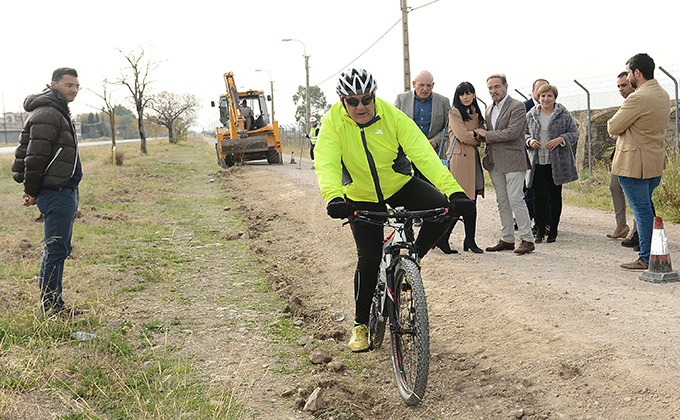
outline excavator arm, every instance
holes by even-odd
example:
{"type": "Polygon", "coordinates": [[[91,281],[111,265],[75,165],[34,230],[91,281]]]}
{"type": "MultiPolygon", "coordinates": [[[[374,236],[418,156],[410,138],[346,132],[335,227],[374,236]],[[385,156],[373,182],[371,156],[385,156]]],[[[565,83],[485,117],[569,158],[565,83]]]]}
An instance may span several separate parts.
{"type": "Polygon", "coordinates": [[[239,106],[239,99],[237,90],[235,85],[233,72],[224,73],[224,77],[226,86],[229,112],[229,124],[230,138],[234,139],[239,137],[239,132],[244,132],[245,128],[245,119],[242,117],[239,106]]]}

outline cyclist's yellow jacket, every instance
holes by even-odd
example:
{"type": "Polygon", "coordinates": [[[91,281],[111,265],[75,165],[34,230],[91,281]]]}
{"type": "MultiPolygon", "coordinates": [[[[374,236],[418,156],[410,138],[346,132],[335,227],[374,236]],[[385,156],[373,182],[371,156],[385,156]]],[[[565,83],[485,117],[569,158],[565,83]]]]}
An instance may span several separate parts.
{"type": "Polygon", "coordinates": [[[353,201],[374,202],[384,201],[400,190],[413,177],[409,159],[414,162],[423,175],[448,197],[454,192],[465,192],[441,161],[425,136],[412,119],[392,105],[376,97],[376,115],[368,124],[360,125],[352,120],[341,102],[335,103],[322,119],[321,128],[315,150],[315,169],[322,195],[326,203],[335,198],[345,196],[353,201]]]}

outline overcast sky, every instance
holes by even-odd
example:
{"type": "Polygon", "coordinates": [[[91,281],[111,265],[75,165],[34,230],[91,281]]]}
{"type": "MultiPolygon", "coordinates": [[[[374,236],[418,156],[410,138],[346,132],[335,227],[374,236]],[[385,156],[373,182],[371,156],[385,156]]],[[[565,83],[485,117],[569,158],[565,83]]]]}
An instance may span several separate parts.
{"type": "MultiPolygon", "coordinates": [[[[269,74],[254,69],[268,69],[274,78],[276,117],[282,124],[293,123],[294,109],[291,96],[305,81],[303,45],[297,42],[281,42],[282,37],[302,40],[310,57],[310,84],[319,84],[331,103],[336,101],[334,76],[401,19],[400,0],[289,1],[279,0],[195,0],[187,2],[117,0],[113,2],[28,0],[4,2],[0,36],[3,58],[0,70],[0,89],[6,111],[17,111],[27,95],[41,90],[48,81],[54,68],[65,66],[77,68],[83,90],[71,107],[74,113],[90,112],[103,104],[86,89],[100,90],[103,78],[117,79],[126,63],[117,49],[128,52],[141,45],[160,65],[153,75],[152,90],[195,94],[204,105],[197,125],[212,129],[218,113],[208,105],[225,90],[222,73],[233,70],[238,87],[269,90],[269,74]]],[[[676,27],[680,8],[678,1],[650,0],[643,2],[609,2],[575,0],[570,2],[524,1],[466,1],[442,0],[426,6],[430,0],[407,0],[413,10],[409,15],[411,73],[428,68],[435,76],[435,91],[450,97],[460,81],[472,81],[482,99],[489,102],[484,80],[490,73],[505,72],[512,97],[516,87],[528,95],[534,78],[545,77],[560,88],[560,100],[582,92],[572,81],[576,78],[594,91],[611,89],[610,97],[618,100],[614,84],[615,75],[625,69],[625,61],[635,53],[646,52],[680,80],[680,51],[676,27]]],[[[352,65],[371,70],[378,82],[378,96],[392,103],[403,87],[402,33],[400,23],[352,65]]],[[[121,87],[117,92],[118,101],[132,109],[121,87]]],[[[669,86],[669,79],[657,70],[656,77],[669,86]]]]}

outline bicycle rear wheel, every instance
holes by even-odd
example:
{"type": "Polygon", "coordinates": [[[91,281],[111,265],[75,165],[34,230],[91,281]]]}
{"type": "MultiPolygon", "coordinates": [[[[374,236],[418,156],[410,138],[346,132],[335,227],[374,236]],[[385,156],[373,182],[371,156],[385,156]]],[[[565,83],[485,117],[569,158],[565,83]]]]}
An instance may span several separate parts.
{"type": "Polygon", "coordinates": [[[393,366],[397,385],[401,397],[407,405],[416,405],[422,400],[427,384],[429,369],[429,324],[425,292],[420,273],[420,269],[414,261],[404,258],[397,263],[394,274],[395,300],[395,306],[397,325],[390,327],[390,334],[393,366]]]}

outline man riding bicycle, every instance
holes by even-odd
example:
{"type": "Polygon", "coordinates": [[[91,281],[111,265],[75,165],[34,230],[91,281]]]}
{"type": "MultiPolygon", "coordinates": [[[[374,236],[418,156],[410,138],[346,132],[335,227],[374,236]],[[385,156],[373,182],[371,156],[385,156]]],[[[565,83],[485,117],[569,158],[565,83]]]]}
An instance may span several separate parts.
{"type": "MultiPolygon", "coordinates": [[[[449,206],[455,216],[474,211],[474,205],[441,161],[427,139],[414,121],[392,105],[376,97],[377,82],[367,70],[352,68],[342,73],[335,88],[340,99],[322,119],[322,127],[315,149],[316,173],[329,217],[341,219],[348,218],[357,209],[376,211],[385,211],[387,203],[392,207],[402,206],[410,210],[422,210],[449,206]],[[412,175],[411,160],[434,186],[412,175]]],[[[349,221],[357,249],[358,260],[354,278],[355,302],[355,323],[348,346],[354,352],[367,351],[369,347],[367,327],[371,302],[376,283],[382,253],[383,227],[359,222],[349,221]]],[[[416,243],[419,259],[423,257],[446,231],[453,219],[447,219],[442,222],[423,222],[416,243]]]]}

